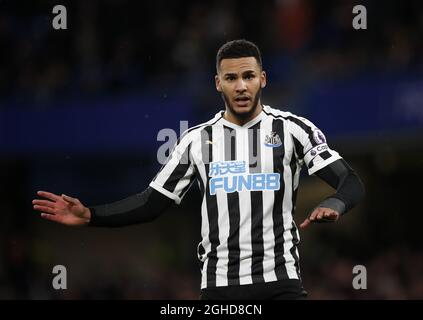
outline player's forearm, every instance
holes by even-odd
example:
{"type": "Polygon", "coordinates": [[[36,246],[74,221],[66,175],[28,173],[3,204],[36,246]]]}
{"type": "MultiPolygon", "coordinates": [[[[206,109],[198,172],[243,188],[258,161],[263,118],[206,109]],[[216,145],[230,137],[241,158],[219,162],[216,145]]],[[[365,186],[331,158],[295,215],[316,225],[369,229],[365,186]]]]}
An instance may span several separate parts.
{"type": "Polygon", "coordinates": [[[108,227],[118,227],[149,222],[155,219],[173,203],[173,201],[159,192],[150,187],[148,187],[144,192],[134,195],[122,200],[108,204],[90,207],[91,216],[89,226],[108,227]]]}
{"type": "Polygon", "coordinates": [[[364,197],[365,191],[364,186],[359,177],[343,159],[341,159],[336,161],[315,173],[316,175],[337,190],[334,194],[323,201],[319,205],[319,207],[326,207],[335,210],[341,214],[346,213],[358,204],[364,197]]]}

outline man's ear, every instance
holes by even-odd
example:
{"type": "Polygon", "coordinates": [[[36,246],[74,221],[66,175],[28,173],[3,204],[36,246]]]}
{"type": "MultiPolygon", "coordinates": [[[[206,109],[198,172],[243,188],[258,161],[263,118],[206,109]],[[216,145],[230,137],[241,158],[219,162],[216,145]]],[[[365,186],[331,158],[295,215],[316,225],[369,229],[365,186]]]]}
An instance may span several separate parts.
{"type": "Polygon", "coordinates": [[[215,75],[215,82],[216,88],[218,92],[222,92],[220,81],[219,76],[217,75],[215,75]]]}
{"type": "Polygon", "coordinates": [[[261,88],[264,88],[265,87],[267,83],[267,79],[266,72],[264,71],[262,71],[261,76],[261,88]]]}

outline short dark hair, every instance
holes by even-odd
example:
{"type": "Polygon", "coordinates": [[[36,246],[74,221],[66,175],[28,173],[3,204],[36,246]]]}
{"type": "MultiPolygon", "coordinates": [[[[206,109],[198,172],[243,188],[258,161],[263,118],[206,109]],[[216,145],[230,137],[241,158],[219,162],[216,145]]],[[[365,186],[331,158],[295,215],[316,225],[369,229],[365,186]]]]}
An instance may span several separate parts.
{"type": "Polygon", "coordinates": [[[233,40],[226,43],[220,47],[217,53],[216,58],[216,67],[217,71],[219,70],[221,61],[224,59],[240,58],[247,57],[254,57],[261,68],[262,68],[262,63],[261,54],[259,48],[253,43],[244,39],[240,39],[238,40],[233,40]]]}

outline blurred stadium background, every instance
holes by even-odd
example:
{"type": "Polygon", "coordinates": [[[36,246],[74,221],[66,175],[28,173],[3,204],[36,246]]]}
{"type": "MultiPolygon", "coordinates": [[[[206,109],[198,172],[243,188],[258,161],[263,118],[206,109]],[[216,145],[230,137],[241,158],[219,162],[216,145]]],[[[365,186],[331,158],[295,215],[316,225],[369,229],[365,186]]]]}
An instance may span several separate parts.
{"type": "MultiPolygon", "coordinates": [[[[200,239],[199,191],[194,187],[182,204],[150,224],[117,229],[68,228],[41,220],[30,204],[38,189],[72,195],[89,205],[115,201],[144,189],[160,167],[156,158],[157,149],[163,142],[157,140],[157,133],[164,128],[173,128],[179,133],[179,120],[188,120],[190,126],[207,120],[224,106],[214,87],[214,59],[218,47],[227,40],[245,38],[256,42],[262,50],[269,83],[263,94],[263,102],[308,117],[325,132],[331,145],[344,155],[361,176],[367,188],[366,200],[335,225],[314,225],[301,233],[302,241],[300,251],[304,284],[312,299],[423,299],[423,273],[421,187],[423,176],[423,7],[422,1],[321,1],[299,0],[249,1],[170,1],[80,0],[76,1],[0,1],[0,299],[21,299],[198,299],[200,274],[196,258],[196,246],[200,239]],[[66,265],[68,273],[68,290],[57,291],[52,288],[52,267],[59,264],[66,265]],[[52,29],[52,9],[58,3],[68,8],[68,30],[52,29]],[[368,30],[352,29],[352,7],[358,3],[367,7],[368,30]],[[367,266],[368,290],[352,289],[354,265],[367,266]]],[[[295,218],[299,223],[320,199],[332,191],[316,178],[303,176],[295,218]]]]}

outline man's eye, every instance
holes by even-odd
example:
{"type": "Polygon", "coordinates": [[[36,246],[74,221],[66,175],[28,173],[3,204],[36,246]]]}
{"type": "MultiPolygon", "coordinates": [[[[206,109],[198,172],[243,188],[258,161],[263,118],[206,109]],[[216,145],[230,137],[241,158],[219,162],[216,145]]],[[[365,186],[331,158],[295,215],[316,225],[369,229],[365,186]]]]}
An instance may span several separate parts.
{"type": "Polygon", "coordinates": [[[229,81],[231,81],[235,80],[235,77],[234,77],[230,76],[232,77],[227,77],[228,82],[229,81]]]}
{"type": "Polygon", "coordinates": [[[254,78],[254,75],[250,74],[250,75],[245,76],[245,79],[250,80],[254,78]]]}

